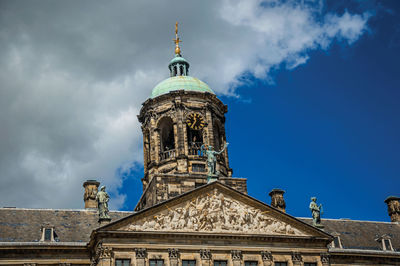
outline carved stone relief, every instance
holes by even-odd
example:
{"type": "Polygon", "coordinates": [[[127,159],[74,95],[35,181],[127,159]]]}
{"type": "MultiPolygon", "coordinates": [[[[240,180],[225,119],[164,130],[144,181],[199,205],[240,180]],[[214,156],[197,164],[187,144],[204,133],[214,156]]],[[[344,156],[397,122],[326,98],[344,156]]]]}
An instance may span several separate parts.
{"type": "Polygon", "coordinates": [[[226,196],[215,189],[210,195],[208,193],[172,209],[167,207],[166,210],[123,227],[121,230],[132,231],[182,231],[187,232],[191,231],[204,232],[229,232],[233,233],[237,232],[288,235],[306,235],[299,230],[286,223],[268,215],[266,211],[262,211],[253,207],[244,204],[230,197],[226,196]]]}
{"type": "Polygon", "coordinates": [[[265,261],[273,261],[272,253],[268,251],[261,251],[262,260],[265,261]]]}
{"type": "Polygon", "coordinates": [[[323,265],[329,265],[330,263],[330,255],[327,253],[322,253],[321,256],[321,261],[323,265]]]}
{"type": "Polygon", "coordinates": [[[100,259],[104,259],[111,258],[112,256],[112,249],[108,247],[104,247],[102,244],[102,242],[99,242],[96,247],[95,250],[95,252],[92,256],[90,265],[93,266],[97,265],[100,259]]]}
{"type": "Polygon", "coordinates": [[[211,251],[207,249],[203,249],[199,251],[200,255],[200,258],[203,260],[211,260],[211,251]]]}
{"type": "Polygon", "coordinates": [[[142,259],[146,258],[147,252],[148,251],[144,248],[135,248],[135,250],[136,258],[141,259],[142,259]]]}
{"type": "Polygon", "coordinates": [[[171,259],[178,259],[179,257],[179,250],[177,249],[171,248],[173,249],[168,249],[169,257],[171,259]]]}
{"type": "Polygon", "coordinates": [[[232,250],[231,252],[232,260],[241,260],[242,258],[242,252],[239,250],[232,250]]]}
{"type": "Polygon", "coordinates": [[[292,255],[292,262],[297,265],[301,264],[302,260],[302,255],[298,252],[293,252],[292,255]]]}

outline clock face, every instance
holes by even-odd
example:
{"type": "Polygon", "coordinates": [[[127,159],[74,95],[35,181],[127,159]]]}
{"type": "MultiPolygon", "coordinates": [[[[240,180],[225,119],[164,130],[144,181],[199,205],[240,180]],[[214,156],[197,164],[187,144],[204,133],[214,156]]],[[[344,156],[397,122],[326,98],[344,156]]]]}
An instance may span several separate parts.
{"type": "Polygon", "coordinates": [[[200,130],[204,128],[205,124],[204,118],[199,114],[197,113],[193,113],[189,115],[188,114],[186,122],[188,126],[192,129],[196,130],[200,130]]]}

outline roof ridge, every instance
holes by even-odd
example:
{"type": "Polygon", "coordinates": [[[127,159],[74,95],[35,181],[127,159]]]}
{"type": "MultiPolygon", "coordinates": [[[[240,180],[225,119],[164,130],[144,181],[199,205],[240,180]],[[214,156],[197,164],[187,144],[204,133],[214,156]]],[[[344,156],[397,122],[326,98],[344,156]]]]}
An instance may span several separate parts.
{"type": "MultiPolygon", "coordinates": [[[[360,220],[355,220],[348,218],[321,218],[321,221],[326,220],[339,221],[343,221],[360,222],[378,223],[393,224],[400,224],[398,223],[388,222],[382,221],[378,221],[360,220]]],[[[308,219],[312,220],[312,218],[308,217],[297,217],[295,218],[302,219],[308,219]]]]}
{"type": "MultiPolygon", "coordinates": [[[[60,209],[42,208],[30,208],[4,207],[0,207],[0,210],[23,210],[42,211],[73,211],[92,212],[97,212],[97,209],[60,209]]],[[[129,213],[134,213],[134,211],[128,211],[114,210],[110,210],[110,212],[129,213]]]]}

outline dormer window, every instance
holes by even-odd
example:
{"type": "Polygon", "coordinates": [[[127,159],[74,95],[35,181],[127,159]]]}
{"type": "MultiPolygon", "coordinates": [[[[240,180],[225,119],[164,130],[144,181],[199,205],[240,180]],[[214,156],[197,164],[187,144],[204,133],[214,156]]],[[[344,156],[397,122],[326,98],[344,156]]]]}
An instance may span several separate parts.
{"type": "Polygon", "coordinates": [[[391,241],[391,237],[390,236],[385,234],[385,235],[382,236],[376,239],[382,246],[382,250],[387,251],[394,251],[391,241]]]}
{"type": "Polygon", "coordinates": [[[340,234],[336,232],[333,232],[332,234],[334,237],[333,242],[332,240],[331,247],[334,248],[343,248],[342,245],[340,237],[340,234]]]}
{"type": "Polygon", "coordinates": [[[44,241],[51,241],[52,239],[52,228],[44,228],[44,241]]]}
{"type": "Polygon", "coordinates": [[[41,242],[54,242],[54,241],[58,242],[59,240],[57,234],[55,232],[54,227],[44,226],[46,227],[42,227],[42,231],[41,242]]]}

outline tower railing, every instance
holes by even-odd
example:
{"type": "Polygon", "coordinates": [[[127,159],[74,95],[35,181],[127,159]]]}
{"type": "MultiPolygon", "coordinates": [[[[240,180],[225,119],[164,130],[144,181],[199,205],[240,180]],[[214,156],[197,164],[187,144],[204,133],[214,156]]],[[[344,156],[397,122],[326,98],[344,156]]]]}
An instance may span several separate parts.
{"type": "Polygon", "coordinates": [[[201,142],[189,142],[189,155],[194,155],[201,156],[203,155],[201,151],[201,146],[204,144],[201,142]]]}
{"type": "Polygon", "coordinates": [[[160,152],[160,161],[166,160],[170,158],[175,158],[176,156],[176,150],[174,149],[170,149],[162,152],[160,152]]]}

